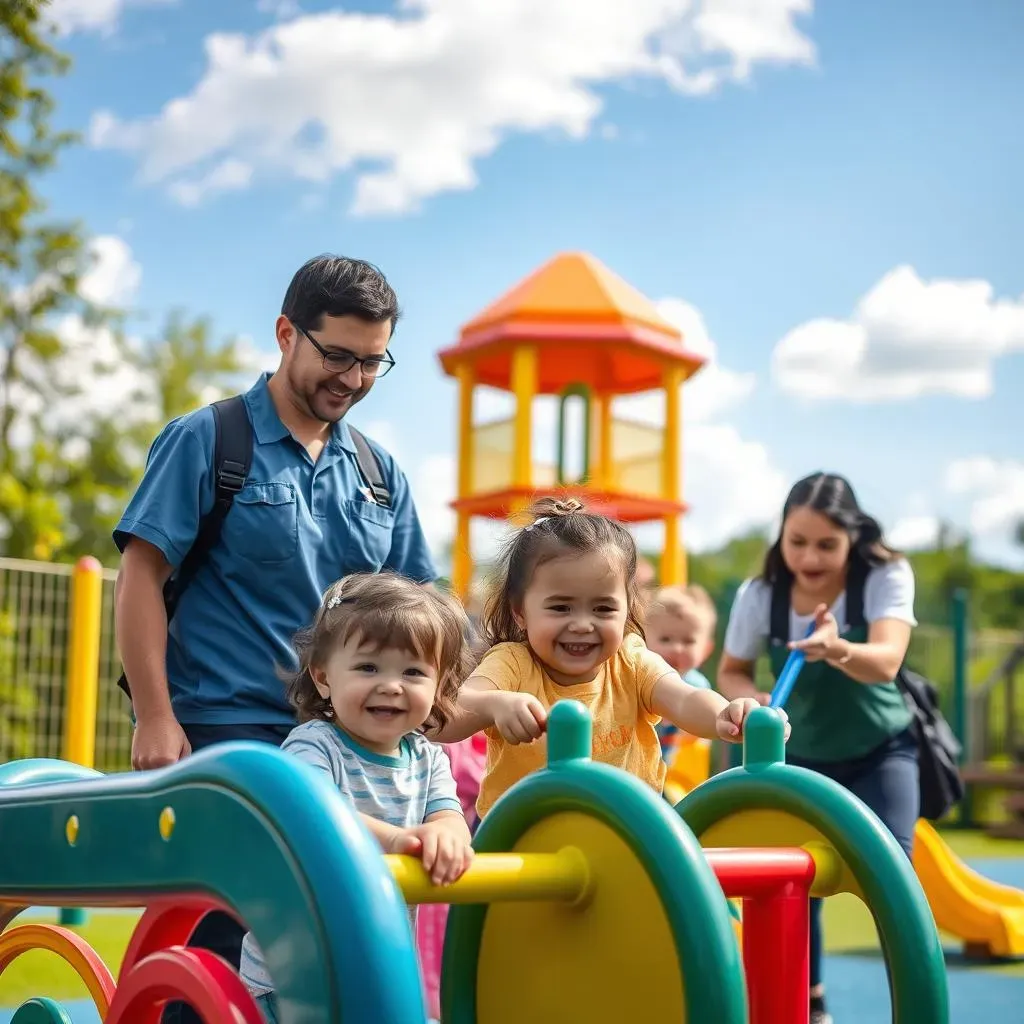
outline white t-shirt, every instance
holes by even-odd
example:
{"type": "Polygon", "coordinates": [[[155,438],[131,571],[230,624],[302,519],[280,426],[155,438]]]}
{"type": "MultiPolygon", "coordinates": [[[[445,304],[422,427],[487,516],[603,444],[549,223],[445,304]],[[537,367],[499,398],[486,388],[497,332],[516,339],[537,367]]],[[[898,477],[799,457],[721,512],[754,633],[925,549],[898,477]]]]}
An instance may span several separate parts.
{"type": "MultiPolygon", "coordinates": [[[[732,606],[723,645],[725,653],[740,660],[753,661],[766,650],[770,629],[771,607],[771,586],[760,578],[747,579],[740,587],[732,606]]],[[[864,617],[868,624],[885,619],[894,619],[908,623],[912,628],[918,624],[914,614],[915,580],[912,567],[906,559],[899,558],[870,570],[865,580],[864,593],[864,617]]],[[[799,615],[790,608],[790,638],[804,637],[814,615],[799,615]]],[[[846,620],[846,595],[844,590],[830,609],[839,626],[840,632],[845,632],[850,625],[846,620]]]]}

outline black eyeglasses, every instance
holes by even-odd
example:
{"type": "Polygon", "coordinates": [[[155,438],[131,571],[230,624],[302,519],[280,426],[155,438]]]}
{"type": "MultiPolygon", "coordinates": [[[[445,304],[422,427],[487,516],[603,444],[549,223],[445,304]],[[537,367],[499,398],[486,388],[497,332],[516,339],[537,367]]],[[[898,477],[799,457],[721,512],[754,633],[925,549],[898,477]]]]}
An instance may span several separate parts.
{"type": "Polygon", "coordinates": [[[294,324],[296,328],[309,342],[321,356],[324,369],[333,373],[345,373],[358,363],[363,377],[377,378],[385,375],[395,366],[395,361],[388,352],[381,356],[373,356],[361,358],[346,350],[326,349],[321,345],[301,326],[294,324]]]}

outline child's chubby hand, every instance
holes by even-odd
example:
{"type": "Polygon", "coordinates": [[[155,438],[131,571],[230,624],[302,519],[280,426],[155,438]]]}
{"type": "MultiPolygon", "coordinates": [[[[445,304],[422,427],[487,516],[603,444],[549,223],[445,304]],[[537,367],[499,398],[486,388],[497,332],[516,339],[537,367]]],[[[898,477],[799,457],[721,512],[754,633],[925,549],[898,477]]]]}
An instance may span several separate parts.
{"type": "Polygon", "coordinates": [[[531,742],[541,736],[546,727],[547,711],[537,698],[529,694],[507,693],[501,695],[500,703],[496,705],[494,713],[494,726],[508,743],[514,745],[531,742]]]}
{"type": "Polygon", "coordinates": [[[448,885],[460,878],[470,866],[474,856],[469,830],[461,816],[451,815],[410,828],[405,831],[419,840],[420,846],[418,854],[425,870],[435,885],[448,885]]]}
{"type": "MultiPolygon", "coordinates": [[[[716,723],[717,734],[719,738],[728,742],[738,743],[742,741],[746,717],[753,709],[762,706],[762,701],[748,697],[734,700],[727,704],[718,715],[716,723]]],[[[791,732],[791,727],[785,712],[781,709],[776,709],[784,721],[784,738],[787,742],[791,732]]]]}

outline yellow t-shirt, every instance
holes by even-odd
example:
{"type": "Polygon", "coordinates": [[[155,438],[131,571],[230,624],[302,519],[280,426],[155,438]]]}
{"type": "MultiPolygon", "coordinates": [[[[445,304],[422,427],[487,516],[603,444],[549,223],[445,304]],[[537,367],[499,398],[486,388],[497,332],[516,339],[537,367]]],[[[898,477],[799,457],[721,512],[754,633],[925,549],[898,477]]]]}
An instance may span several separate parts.
{"type": "MultiPolygon", "coordinates": [[[[552,680],[525,643],[503,643],[491,648],[473,673],[492,682],[499,690],[532,694],[549,710],[559,699],[575,699],[587,706],[593,721],[593,759],[623,769],[649,784],[660,795],[666,771],[655,726],[661,719],[652,709],[652,695],[657,680],[675,672],[660,656],[649,650],[639,636],[629,633],[617,653],[602,667],[593,682],[562,686],[552,680]]],[[[487,761],[477,803],[478,814],[483,817],[500,795],[529,773],[547,764],[547,735],[529,744],[509,745],[494,727],[487,729],[487,761]]]]}

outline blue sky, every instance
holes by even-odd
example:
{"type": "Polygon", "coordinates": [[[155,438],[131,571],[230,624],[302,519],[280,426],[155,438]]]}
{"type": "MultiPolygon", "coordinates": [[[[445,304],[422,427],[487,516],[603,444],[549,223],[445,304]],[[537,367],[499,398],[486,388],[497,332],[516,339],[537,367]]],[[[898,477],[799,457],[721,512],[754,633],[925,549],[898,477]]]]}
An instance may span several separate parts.
{"type": "Polygon", "coordinates": [[[1011,0],[977,2],[738,0],[522,0],[518,3],[433,0],[392,4],[58,0],[74,70],[58,89],[61,121],[84,132],[88,143],[68,153],[47,187],[56,211],[81,217],[93,234],[121,238],[142,275],[130,298],[144,333],[174,306],[209,315],[221,332],[243,334],[268,352],[283,290],[302,260],[325,249],[373,259],[397,286],[406,314],[393,348],[400,365],[352,416],[396,449],[437,541],[450,527],[443,508],[452,488],[454,394],[435,358],[465,320],[559,250],[588,250],[680,318],[715,365],[687,385],[684,478],[692,513],[683,531],[701,548],[774,516],[791,481],[818,467],[844,472],[900,544],[925,543],[940,516],[971,530],[986,558],[1023,563],[1008,541],[1010,524],[1024,513],[1024,132],[1020,132],[1024,6],[1011,0]]]}

